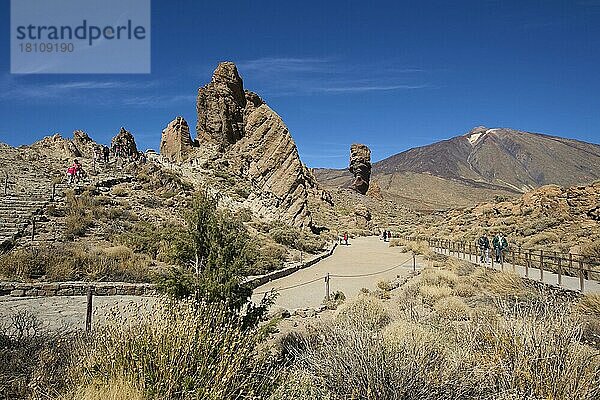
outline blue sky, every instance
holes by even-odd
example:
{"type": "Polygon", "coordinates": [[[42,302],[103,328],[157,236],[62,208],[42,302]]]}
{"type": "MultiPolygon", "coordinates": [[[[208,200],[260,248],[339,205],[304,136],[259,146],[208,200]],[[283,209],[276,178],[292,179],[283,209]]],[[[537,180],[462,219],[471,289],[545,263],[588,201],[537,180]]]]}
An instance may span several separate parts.
{"type": "Polygon", "coordinates": [[[28,143],[57,132],[69,137],[75,129],[83,129],[99,142],[109,142],[122,125],[134,133],[141,148],[158,148],[161,131],[178,114],[195,127],[195,97],[198,87],[207,83],[218,61],[235,61],[247,88],[260,94],[285,121],[297,143],[302,159],[311,167],[346,167],[350,143],[359,142],[369,145],[376,161],[404,150],[461,134],[478,125],[513,128],[568,137],[600,143],[600,0],[538,1],[377,1],[365,2],[333,1],[243,1],[213,2],[181,0],[152,2],[152,74],[141,75],[11,75],[9,55],[9,0],[0,0],[0,14],[4,20],[0,45],[0,141],[15,145],[28,143]]]}

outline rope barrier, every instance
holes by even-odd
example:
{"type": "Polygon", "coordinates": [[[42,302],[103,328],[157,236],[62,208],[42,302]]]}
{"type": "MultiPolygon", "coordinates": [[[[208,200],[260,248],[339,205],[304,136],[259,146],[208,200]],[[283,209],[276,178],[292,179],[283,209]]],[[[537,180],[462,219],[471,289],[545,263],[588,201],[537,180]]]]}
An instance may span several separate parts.
{"type": "Polygon", "coordinates": [[[371,273],[354,275],[330,275],[330,277],[345,278],[350,278],[365,277],[372,276],[388,272],[395,269],[405,265],[407,263],[413,259],[412,257],[408,258],[408,259],[397,265],[381,271],[371,273]]]}
{"type": "Polygon", "coordinates": [[[252,293],[258,295],[261,294],[265,294],[270,292],[274,290],[281,291],[287,290],[307,285],[325,279],[325,276],[321,276],[313,280],[306,282],[286,287],[280,288],[272,288],[271,290],[259,292],[254,292],[252,293]]]}
{"type": "MultiPolygon", "coordinates": [[[[372,276],[384,273],[398,268],[403,266],[413,259],[412,256],[401,263],[392,267],[379,271],[371,273],[354,275],[329,275],[330,278],[352,278],[365,277],[372,276]]],[[[273,288],[267,291],[255,292],[252,294],[256,295],[260,295],[268,293],[274,290],[281,291],[287,290],[307,285],[322,280],[326,279],[326,276],[322,276],[313,280],[290,286],[281,288],[273,288]]]]}

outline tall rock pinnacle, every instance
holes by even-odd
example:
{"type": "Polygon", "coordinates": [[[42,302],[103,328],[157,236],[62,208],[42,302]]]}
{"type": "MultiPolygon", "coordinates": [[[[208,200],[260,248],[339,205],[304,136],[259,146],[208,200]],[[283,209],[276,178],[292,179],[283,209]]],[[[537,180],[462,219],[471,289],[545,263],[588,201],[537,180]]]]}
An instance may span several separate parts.
{"type": "Polygon", "coordinates": [[[354,176],[354,180],[352,184],[352,188],[362,194],[366,194],[368,190],[369,186],[371,171],[370,149],[365,144],[352,144],[350,150],[350,161],[349,170],[354,176]]]}
{"type": "Polygon", "coordinates": [[[211,144],[217,146],[233,172],[251,182],[256,194],[248,197],[245,205],[265,217],[284,221],[299,227],[312,227],[312,219],[308,207],[308,194],[317,191],[317,182],[299,158],[297,147],[284,122],[257,94],[243,89],[243,83],[234,64],[230,62],[223,62],[215,69],[211,82],[199,89],[197,101],[198,124],[196,129],[198,145],[211,144]]]}
{"type": "Polygon", "coordinates": [[[137,153],[138,151],[135,140],[134,136],[128,131],[125,128],[121,127],[119,133],[112,139],[111,144],[112,147],[118,146],[120,148],[120,152],[125,155],[132,155],[137,153]]]}
{"type": "Polygon", "coordinates": [[[221,62],[214,72],[211,82],[198,90],[197,107],[198,120],[196,128],[197,138],[200,143],[209,143],[216,144],[223,149],[240,140],[244,133],[244,109],[246,105],[246,98],[243,88],[243,82],[238,73],[236,66],[231,62],[221,62]]]}
{"type": "Polygon", "coordinates": [[[188,124],[183,117],[179,116],[172,120],[163,131],[160,146],[160,154],[172,161],[182,161],[192,149],[193,145],[188,124]]]}

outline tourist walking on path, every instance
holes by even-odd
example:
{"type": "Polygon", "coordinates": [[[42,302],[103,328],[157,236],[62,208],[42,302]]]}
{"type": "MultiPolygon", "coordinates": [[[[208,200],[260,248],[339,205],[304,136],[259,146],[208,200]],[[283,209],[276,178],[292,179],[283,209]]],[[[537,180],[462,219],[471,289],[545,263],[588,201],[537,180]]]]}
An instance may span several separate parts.
{"type": "Polygon", "coordinates": [[[79,181],[83,178],[84,172],[82,166],[77,159],[75,159],[72,166],[70,166],[67,170],[67,175],[68,183],[70,184],[75,183],[79,183],[79,181]]]}
{"type": "Polygon", "coordinates": [[[348,234],[346,231],[343,236],[343,238],[345,245],[348,245],[348,234]]]}
{"type": "Polygon", "coordinates": [[[485,234],[480,237],[479,238],[477,243],[478,245],[480,257],[480,262],[485,264],[489,263],[489,257],[490,243],[488,238],[485,234]]]}
{"type": "Polygon", "coordinates": [[[494,249],[496,262],[501,263],[503,263],[503,253],[506,249],[508,247],[508,243],[506,239],[501,232],[499,234],[494,237],[493,242],[494,249]]]}
{"type": "Polygon", "coordinates": [[[384,242],[387,242],[387,237],[388,239],[387,233],[388,232],[384,230],[383,233],[383,238],[384,242]]]}

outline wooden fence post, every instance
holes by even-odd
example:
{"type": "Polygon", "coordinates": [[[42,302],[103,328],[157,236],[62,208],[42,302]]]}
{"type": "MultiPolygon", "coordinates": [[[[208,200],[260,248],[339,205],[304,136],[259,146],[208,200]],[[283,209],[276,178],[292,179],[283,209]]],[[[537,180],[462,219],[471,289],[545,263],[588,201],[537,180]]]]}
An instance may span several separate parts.
{"type": "Polygon", "coordinates": [[[330,275],[328,272],[325,278],[325,286],[326,296],[325,294],[326,301],[330,301],[330,275]]]}
{"type": "Polygon", "coordinates": [[[531,260],[531,252],[529,249],[525,255],[526,260],[525,263],[525,277],[528,277],[529,275],[529,268],[531,260]]]}
{"type": "Polygon", "coordinates": [[[86,323],[85,328],[85,329],[88,334],[91,330],[92,318],[92,308],[93,286],[89,285],[91,286],[88,287],[87,298],[86,323]]]}
{"type": "Polygon", "coordinates": [[[540,250],[540,281],[543,282],[544,263],[543,261],[544,257],[543,254],[543,250],[540,250]]]}
{"type": "Polygon", "coordinates": [[[558,273],[557,282],[558,286],[561,286],[562,284],[562,255],[558,258],[557,263],[558,261],[558,273]]]}
{"type": "Polygon", "coordinates": [[[580,290],[583,294],[584,290],[584,276],[583,265],[583,261],[580,255],[579,262],[579,274],[580,286],[580,290]]]}
{"type": "Polygon", "coordinates": [[[413,252],[412,259],[413,257],[413,272],[416,272],[416,256],[413,252]]]}

